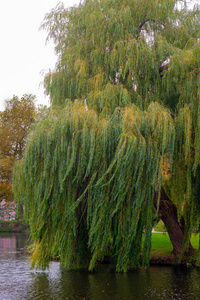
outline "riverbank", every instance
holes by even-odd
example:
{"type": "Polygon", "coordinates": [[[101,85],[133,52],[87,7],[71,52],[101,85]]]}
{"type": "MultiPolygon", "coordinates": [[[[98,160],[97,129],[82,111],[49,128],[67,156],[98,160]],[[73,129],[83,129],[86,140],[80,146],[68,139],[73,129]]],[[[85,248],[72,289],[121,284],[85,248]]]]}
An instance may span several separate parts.
{"type": "MultiPolygon", "coordinates": [[[[152,245],[150,259],[150,265],[167,266],[182,266],[191,267],[189,266],[195,267],[200,266],[200,258],[196,251],[194,252],[193,256],[185,256],[181,258],[176,256],[172,254],[173,247],[167,233],[159,232],[152,232],[152,237],[151,241],[152,245]]],[[[195,234],[193,234],[191,238],[191,242],[193,247],[197,251],[198,250],[199,242],[199,235],[195,234]]],[[[109,254],[104,257],[103,261],[99,261],[100,264],[108,264],[110,263],[110,259],[109,254]]],[[[34,246],[30,245],[28,248],[28,252],[31,256],[34,250],[34,246]]],[[[52,261],[59,261],[59,257],[52,257],[52,261]]]]}
{"type": "MultiPolygon", "coordinates": [[[[192,266],[196,266],[199,259],[195,253],[194,254],[193,256],[188,257],[186,256],[181,259],[178,257],[172,254],[173,248],[171,242],[167,233],[159,232],[153,232],[151,241],[152,243],[150,262],[150,265],[177,265],[192,266]]],[[[191,241],[191,243],[195,250],[198,250],[199,244],[199,235],[197,234],[192,234],[191,241]]]]}
{"type": "Polygon", "coordinates": [[[166,254],[160,253],[154,254],[152,251],[150,259],[150,265],[155,265],[172,266],[176,265],[185,266],[191,266],[196,267],[197,265],[197,258],[195,254],[191,257],[184,257],[181,259],[178,257],[172,254],[164,255],[166,254]]]}
{"type": "Polygon", "coordinates": [[[21,232],[28,232],[29,228],[28,226],[21,222],[17,220],[12,220],[10,221],[0,221],[0,232],[16,232],[14,233],[21,232]]]}

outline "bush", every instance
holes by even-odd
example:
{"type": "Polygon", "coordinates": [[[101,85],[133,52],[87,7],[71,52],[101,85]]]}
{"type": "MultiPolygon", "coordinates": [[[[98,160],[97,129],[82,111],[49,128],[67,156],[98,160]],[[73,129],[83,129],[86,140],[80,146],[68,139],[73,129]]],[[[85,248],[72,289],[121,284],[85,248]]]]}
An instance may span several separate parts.
{"type": "Polygon", "coordinates": [[[20,232],[27,231],[29,229],[27,225],[22,222],[21,222],[18,220],[14,220],[8,221],[0,220],[0,232],[20,232]]]}
{"type": "Polygon", "coordinates": [[[167,232],[166,228],[162,220],[158,220],[160,221],[155,225],[154,230],[158,232],[167,232]]]}

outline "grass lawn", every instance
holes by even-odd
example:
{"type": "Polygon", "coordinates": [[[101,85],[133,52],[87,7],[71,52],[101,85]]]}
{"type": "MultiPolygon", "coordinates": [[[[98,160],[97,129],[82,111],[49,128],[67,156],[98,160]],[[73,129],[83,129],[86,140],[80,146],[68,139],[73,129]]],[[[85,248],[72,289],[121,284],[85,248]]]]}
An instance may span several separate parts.
{"type": "MultiPolygon", "coordinates": [[[[151,253],[154,254],[159,254],[168,255],[172,253],[173,247],[167,233],[155,232],[154,232],[152,234],[152,248],[151,253]]],[[[199,236],[194,234],[192,236],[191,242],[192,246],[196,249],[198,249],[199,243],[199,236]]]]}

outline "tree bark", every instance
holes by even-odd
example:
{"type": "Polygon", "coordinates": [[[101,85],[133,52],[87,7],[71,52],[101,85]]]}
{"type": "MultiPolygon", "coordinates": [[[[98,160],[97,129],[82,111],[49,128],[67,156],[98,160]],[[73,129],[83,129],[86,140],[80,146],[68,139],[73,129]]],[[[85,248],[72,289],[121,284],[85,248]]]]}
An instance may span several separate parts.
{"type": "MultiPolygon", "coordinates": [[[[183,245],[184,241],[185,227],[185,223],[183,218],[181,218],[180,222],[178,221],[177,210],[176,206],[174,204],[169,198],[166,194],[164,188],[161,188],[161,192],[159,206],[158,215],[161,219],[165,225],[166,228],[169,235],[169,237],[173,246],[173,250],[172,253],[177,256],[181,254],[182,252],[183,245]]],[[[189,246],[185,254],[190,255],[195,252],[194,248],[193,248],[190,243],[189,246]]],[[[158,200],[158,192],[156,192],[154,198],[154,205],[157,210],[158,200]]]]}

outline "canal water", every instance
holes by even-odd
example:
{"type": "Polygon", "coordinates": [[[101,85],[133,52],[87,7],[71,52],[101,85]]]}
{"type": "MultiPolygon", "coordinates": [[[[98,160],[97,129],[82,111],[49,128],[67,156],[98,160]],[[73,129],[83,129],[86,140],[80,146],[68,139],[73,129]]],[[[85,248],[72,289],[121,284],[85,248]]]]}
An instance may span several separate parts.
{"type": "Polygon", "coordinates": [[[151,267],[147,270],[135,270],[131,271],[126,274],[117,274],[110,270],[110,265],[99,265],[96,272],[92,273],[83,270],[69,271],[61,269],[59,262],[52,262],[49,269],[45,271],[31,270],[26,249],[27,235],[23,234],[16,234],[0,233],[0,300],[60,300],[66,299],[73,300],[77,299],[92,300],[130,300],[156,300],[160,299],[165,300],[196,300],[200,299],[200,270],[193,268],[167,267],[161,267],[157,266],[151,267]]]}

